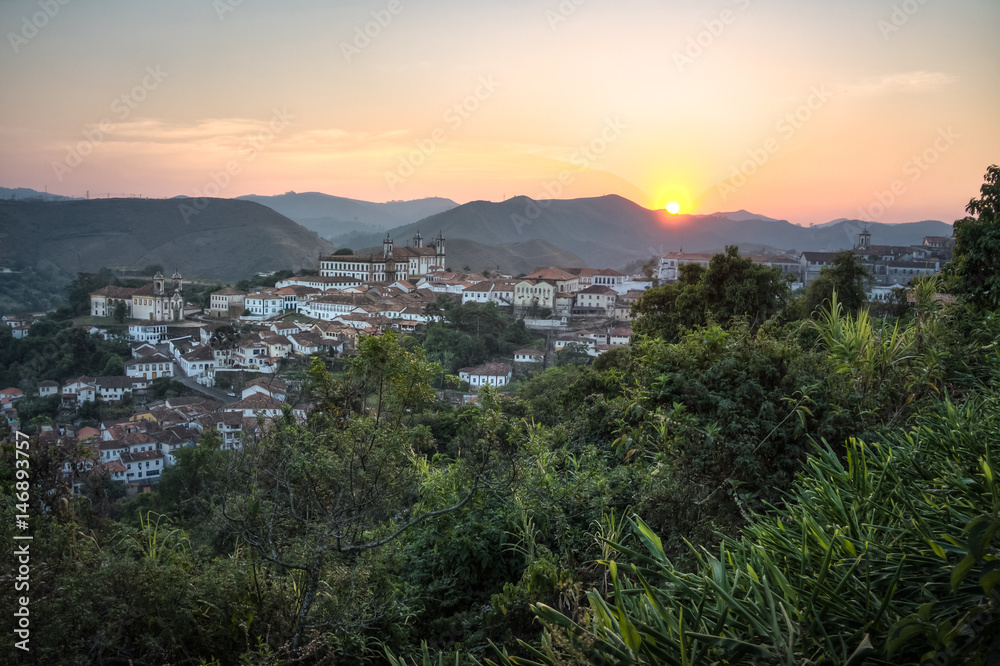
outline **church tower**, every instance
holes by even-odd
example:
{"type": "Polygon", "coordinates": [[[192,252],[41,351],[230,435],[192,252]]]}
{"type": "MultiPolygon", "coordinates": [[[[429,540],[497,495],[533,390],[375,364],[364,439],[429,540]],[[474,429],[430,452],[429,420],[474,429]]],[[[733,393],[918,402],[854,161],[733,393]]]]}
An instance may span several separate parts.
{"type": "Polygon", "coordinates": [[[443,232],[439,231],[439,235],[436,240],[435,238],[436,256],[442,259],[442,266],[444,261],[445,253],[445,239],[443,236],[443,232]]]}
{"type": "Polygon", "coordinates": [[[183,293],[183,284],[182,277],[176,269],[172,277],[173,283],[173,292],[178,293],[183,293]]]}
{"type": "Polygon", "coordinates": [[[423,240],[419,230],[418,230],[413,240],[413,247],[419,249],[423,247],[423,240]]]}
{"type": "Polygon", "coordinates": [[[871,233],[867,229],[866,225],[864,229],[859,235],[858,249],[868,251],[871,247],[871,233]]]}
{"type": "Polygon", "coordinates": [[[154,296],[165,296],[165,279],[162,272],[158,271],[153,277],[153,292],[154,296]]]}
{"type": "Polygon", "coordinates": [[[388,234],[383,242],[383,258],[388,259],[392,256],[393,252],[393,241],[388,234]]]}

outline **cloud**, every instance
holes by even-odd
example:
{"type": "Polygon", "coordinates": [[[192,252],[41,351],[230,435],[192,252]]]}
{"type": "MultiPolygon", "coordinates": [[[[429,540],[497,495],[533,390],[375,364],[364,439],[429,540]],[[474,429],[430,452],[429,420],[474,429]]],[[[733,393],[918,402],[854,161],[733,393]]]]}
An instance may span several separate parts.
{"type": "Polygon", "coordinates": [[[878,77],[867,77],[852,83],[835,86],[840,94],[862,96],[874,96],[892,94],[918,93],[934,91],[948,86],[958,81],[958,77],[942,72],[930,72],[919,70],[910,72],[904,72],[878,77]]]}

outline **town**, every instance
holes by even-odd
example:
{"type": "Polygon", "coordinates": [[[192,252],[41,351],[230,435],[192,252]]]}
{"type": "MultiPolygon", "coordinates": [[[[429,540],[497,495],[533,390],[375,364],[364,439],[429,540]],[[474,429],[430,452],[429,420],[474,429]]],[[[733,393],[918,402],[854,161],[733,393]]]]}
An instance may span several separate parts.
{"type": "MultiPolygon", "coordinates": [[[[49,445],[84,442],[93,455],[75,466],[65,462],[64,477],[78,495],[89,472],[102,468],[113,481],[122,481],[132,494],[151,489],[180,447],[195,446],[206,431],[215,431],[226,449],[238,447],[245,437],[260,436],[268,421],[288,412],[303,421],[312,406],[300,400],[301,372],[287,372],[312,356],[330,360],[354,353],[360,336],[415,335],[443,319],[447,307],[488,307],[525,326],[527,343],[502,356],[494,355],[442,377],[439,396],[459,404],[475,403],[481,386],[504,388],[545,368],[565,362],[585,363],[610,349],[630,344],[632,306],[653,284],[677,282],[685,265],[709,266],[713,254],[674,252],[648,261],[645,272],[629,276],[610,268],[540,267],[517,277],[496,272],[453,271],[448,267],[445,238],[440,234],[426,246],[419,232],[408,245],[398,246],[387,234],[381,252],[355,254],[346,249],[319,258],[316,271],[277,279],[270,286],[241,290],[230,286],[210,293],[207,309],[186,302],[184,278],[177,271],[168,279],[159,271],[142,287],[105,286],[90,293],[90,316],[107,319],[107,325],[84,325],[87,334],[128,341],[130,353],[119,376],[75,376],[61,383],[46,379],[26,388],[40,399],[58,395],[59,414],[72,415],[89,403],[131,403],[133,411],[74,430],[71,425],[40,425],[40,441],[49,445]],[[156,399],[150,389],[160,379],[181,382],[185,394],[156,399]]],[[[874,246],[866,229],[852,252],[872,276],[868,300],[882,302],[905,292],[910,279],[936,274],[950,257],[952,238],[926,237],[920,246],[874,246]]],[[[831,252],[803,252],[798,254],[748,255],[756,263],[780,270],[793,289],[808,287],[837,256],[831,252]]],[[[13,387],[0,391],[3,417],[11,429],[24,427],[16,407],[25,390],[13,387]]],[[[31,329],[32,317],[3,316],[14,337],[25,337],[31,329]]]]}

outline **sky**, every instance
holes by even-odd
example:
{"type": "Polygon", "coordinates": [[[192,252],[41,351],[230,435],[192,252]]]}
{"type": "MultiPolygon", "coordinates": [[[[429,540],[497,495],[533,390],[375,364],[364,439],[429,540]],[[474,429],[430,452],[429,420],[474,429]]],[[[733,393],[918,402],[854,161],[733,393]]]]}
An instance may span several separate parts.
{"type": "Polygon", "coordinates": [[[374,202],[444,196],[460,203],[525,195],[541,199],[620,195],[652,209],[675,201],[683,214],[744,210],[807,225],[844,217],[894,223],[930,219],[954,221],[978,192],[988,165],[1000,162],[1000,4],[994,0],[515,0],[343,0],[331,3],[312,0],[0,0],[0,187],[27,187],[72,196],[243,196],[315,191],[374,202]]]}

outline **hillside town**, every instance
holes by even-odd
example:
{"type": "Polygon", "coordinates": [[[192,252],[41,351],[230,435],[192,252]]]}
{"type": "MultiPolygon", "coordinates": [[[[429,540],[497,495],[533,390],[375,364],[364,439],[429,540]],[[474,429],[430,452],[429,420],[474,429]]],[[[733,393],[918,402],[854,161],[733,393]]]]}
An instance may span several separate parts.
{"type": "MultiPolygon", "coordinates": [[[[64,471],[77,492],[92,464],[104,465],[113,480],[124,481],[133,493],[154,484],[179,447],[195,445],[206,431],[217,432],[224,447],[237,447],[245,436],[259,436],[268,420],[286,413],[303,420],[310,407],[297,399],[302,386],[281,376],[290,361],[317,357],[331,359],[353,354],[360,336],[378,336],[390,331],[411,335],[442,318],[442,305],[491,304],[520,320],[537,336],[536,345],[456,371],[460,402],[475,402],[481,386],[504,387],[554,363],[557,354],[573,351],[584,361],[630,341],[631,306],[654,284],[678,281],[683,265],[696,264],[707,268],[713,254],[674,252],[657,258],[652,274],[628,276],[608,268],[540,266],[523,275],[449,270],[444,236],[440,233],[426,248],[419,232],[409,245],[397,246],[387,234],[381,252],[320,256],[314,274],[295,275],[246,291],[229,286],[211,293],[205,309],[186,303],[183,277],[177,271],[168,279],[159,271],[142,287],[105,286],[90,294],[90,315],[110,321],[107,326],[85,325],[87,333],[104,337],[127,335],[131,353],[120,376],[79,376],[63,382],[41,381],[35,388],[38,397],[59,396],[59,408],[69,414],[89,403],[120,403],[127,397],[135,407],[132,415],[81,429],[43,426],[43,440],[56,444],[82,443],[91,449],[97,462],[64,471]],[[181,381],[195,394],[150,401],[149,390],[155,381],[166,379],[181,381]],[[115,310],[129,322],[117,330],[110,323],[115,310]]],[[[853,251],[872,275],[869,300],[885,300],[915,277],[936,274],[950,255],[951,238],[926,237],[922,245],[902,247],[873,245],[866,229],[853,251]]],[[[807,287],[834,258],[836,253],[804,252],[797,254],[747,255],[756,263],[782,270],[793,288],[807,287]]],[[[20,388],[0,390],[0,412],[10,427],[20,427],[16,403],[25,395],[20,388]]],[[[4,316],[3,321],[18,338],[31,329],[31,318],[4,316]]]]}

